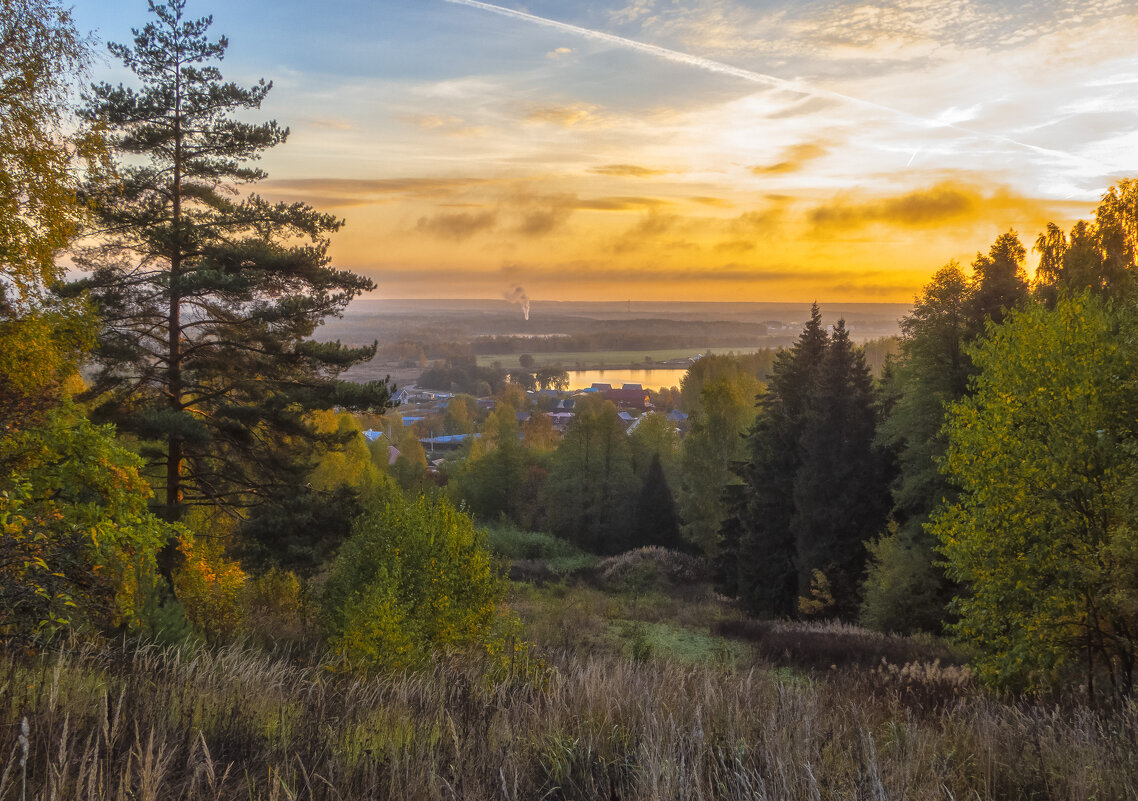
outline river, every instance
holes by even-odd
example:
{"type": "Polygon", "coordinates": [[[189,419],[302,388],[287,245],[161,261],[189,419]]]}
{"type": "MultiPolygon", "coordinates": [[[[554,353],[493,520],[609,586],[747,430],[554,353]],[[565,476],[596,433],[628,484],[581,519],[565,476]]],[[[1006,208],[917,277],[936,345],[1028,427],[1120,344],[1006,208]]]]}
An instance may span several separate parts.
{"type": "Polygon", "coordinates": [[[679,387],[687,368],[660,368],[628,369],[612,368],[599,370],[568,370],[570,390],[574,390],[590,388],[594,383],[606,383],[618,388],[627,383],[639,384],[646,389],[657,390],[663,387],[679,387]]]}

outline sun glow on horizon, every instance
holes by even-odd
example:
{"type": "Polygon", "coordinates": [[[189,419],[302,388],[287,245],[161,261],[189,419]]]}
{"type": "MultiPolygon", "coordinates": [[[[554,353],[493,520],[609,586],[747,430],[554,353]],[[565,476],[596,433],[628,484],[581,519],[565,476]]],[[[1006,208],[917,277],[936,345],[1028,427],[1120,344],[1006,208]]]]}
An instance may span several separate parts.
{"type": "MultiPolygon", "coordinates": [[[[257,190],[273,200],[303,201],[346,218],[331,248],[334,262],[376,280],[378,297],[498,297],[518,285],[539,298],[577,300],[909,301],[934,271],[952,258],[966,264],[1003,232],[1014,228],[1029,248],[1048,220],[1066,226],[1089,213],[1112,182],[1138,172],[1138,60],[1129,44],[1138,32],[1138,9],[1107,0],[1071,7],[1040,1],[772,3],[762,9],[741,0],[605,0],[490,4],[474,0],[346,1],[316,10],[293,0],[271,8],[261,0],[222,10],[191,0],[187,14],[215,14],[215,29],[231,38],[226,76],[242,82],[262,75],[277,81],[263,111],[291,127],[293,136],[263,162],[270,176],[257,190]]],[[[124,41],[140,14],[134,2],[95,0],[76,10],[77,19],[107,41],[124,41]]]]}

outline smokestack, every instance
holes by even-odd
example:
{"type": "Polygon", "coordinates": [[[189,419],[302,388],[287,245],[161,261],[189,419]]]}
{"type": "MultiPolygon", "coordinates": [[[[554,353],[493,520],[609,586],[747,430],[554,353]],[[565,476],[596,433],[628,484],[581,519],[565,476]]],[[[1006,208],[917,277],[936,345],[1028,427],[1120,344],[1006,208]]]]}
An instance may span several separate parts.
{"type": "Polygon", "coordinates": [[[530,301],[523,287],[521,286],[515,286],[511,291],[503,293],[503,297],[511,303],[519,304],[522,308],[524,319],[528,322],[530,310],[530,301]]]}

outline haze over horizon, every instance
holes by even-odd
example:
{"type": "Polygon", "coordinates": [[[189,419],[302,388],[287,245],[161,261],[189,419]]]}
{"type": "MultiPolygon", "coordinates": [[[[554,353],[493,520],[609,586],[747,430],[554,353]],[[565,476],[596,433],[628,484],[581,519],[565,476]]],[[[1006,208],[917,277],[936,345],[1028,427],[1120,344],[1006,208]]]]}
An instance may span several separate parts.
{"type": "MultiPolygon", "coordinates": [[[[1138,59],[1131,46],[1138,32],[1138,7],[1127,1],[1079,2],[944,0],[891,2],[691,0],[615,0],[503,2],[460,0],[304,2],[251,0],[227,5],[189,0],[188,16],[214,15],[213,33],[229,37],[225,77],[245,84],[263,77],[276,83],[261,113],[291,127],[292,138],[263,161],[270,176],[258,189],[270,199],[305,201],[347,219],[331,248],[336,265],[371,276],[381,298],[500,298],[523,289],[532,300],[672,300],[810,302],[909,302],[933,272],[952,258],[966,263],[1010,227],[1030,246],[1047,220],[1069,227],[1117,179],[1138,174],[1138,59]]],[[[142,0],[84,0],[74,11],[78,26],[104,41],[123,42],[148,19],[142,0]]],[[[93,66],[93,80],[130,81],[109,59],[93,66]]]]}

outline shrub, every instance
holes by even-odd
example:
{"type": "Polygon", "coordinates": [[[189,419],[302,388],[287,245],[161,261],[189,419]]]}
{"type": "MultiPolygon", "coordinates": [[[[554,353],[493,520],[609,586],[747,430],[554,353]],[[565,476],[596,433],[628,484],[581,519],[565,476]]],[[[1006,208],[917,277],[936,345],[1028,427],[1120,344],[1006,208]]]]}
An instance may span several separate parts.
{"type": "Polygon", "coordinates": [[[490,550],[502,557],[513,560],[549,560],[561,557],[579,556],[582,552],[578,548],[568,541],[543,532],[529,531],[507,524],[500,524],[487,529],[487,543],[490,550]]]}
{"type": "Polygon", "coordinates": [[[604,560],[598,566],[603,582],[617,589],[648,590],[660,580],[672,585],[693,585],[709,579],[705,563],[697,557],[655,546],[650,546],[633,550],[604,560]]]}
{"type": "Polygon", "coordinates": [[[117,443],[110,428],[93,425],[74,408],[66,404],[50,413],[40,426],[0,438],[0,463],[5,467],[0,479],[0,639],[45,637],[70,628],[104,628],[137,624],[141,603],[138,579],[154,569],[156,552],[174,530],[146,510],[150,489],[140,474],[141,460],[117,443]]]}
{"type": "Polygon", "coordinates": [[[187,619],[197,632],[209,641],[226,640],[235,633],[241,621],[242,612],[240,598],[247,576],[236,562],[226,559],[219,548],[202,539],[192,537],[187,534],[181,538],[179,547],[185,561],[174,576],[174,585],[178,599],[184,607],[187,619]]]}
{"type": "Polygon", "coordinates": [[[922,531],[902,530],[891,523],[885,535],[867,543],[870,558],[865,582],[860,617],[862,624],[877,631],[909,634],[918,631],[939,632],[947,614],[946,602],[951,593],[942,571],[937,566],[931,538],[922,531]]]}
{"type": "Polygon", "coordinates": [[[486,547],[485,533],[476,529],[469,517],[453,508],[447,501],[421,497],[414,501],[397,498],[362,516],[332,567],[323,597],[323,618],[333,651],[355,669],[400,669],[423,665],[435,649],[489,645],[499,603],[507,586],[486,547]]]}
{"type": "Polygon", "coordinates": [[[302,585],[294,572],[273,568],[264,574],[250,578],[246,581],[242,595],[242,629],[256,641],[266,643],[279,643],[283,641],[302,641],[306,632],[306,608],[302,585]]]}
{"type": "Polygon", "coordinates": [[[901,637],[872,631],[850,624],[836,621],[794,622],[728,619],[712,625],[712,633],[753,643],[759,655],[772,663],[816,670],[853,667],[873,669],[884,662],[894,665],[937,662],[948,667],[963,664],[963,656],[943,642],[934,638],[901,637]]]}

